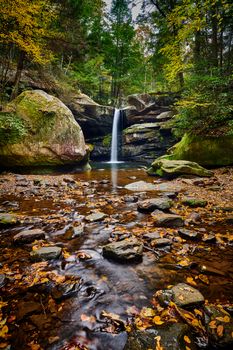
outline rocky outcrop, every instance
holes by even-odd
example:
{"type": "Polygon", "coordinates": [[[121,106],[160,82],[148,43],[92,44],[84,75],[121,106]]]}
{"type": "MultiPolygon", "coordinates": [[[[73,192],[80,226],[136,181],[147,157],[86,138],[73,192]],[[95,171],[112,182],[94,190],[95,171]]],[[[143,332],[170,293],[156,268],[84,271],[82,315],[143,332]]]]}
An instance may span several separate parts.
{"type": "Polygon", "coordinates": [[[170,159],[181,160],[187,160],[191,161],[196,162],[204,166],[224,166],[233,164],[233,135],[209,136],[193,136],[189,134],[185,134],[180,142],[175,145],[171,150],[170,159]]]}
{"type": "MultiPolygon", "coordinates": [[[[13,101],[7,105],[1,115],[11,117],[11,120],[20,123],[24,133],[16,135],[18,137],[10,138],[5,143],[1,141],[0,148],[0,165],[7,167],[16,166],[54,166],[66,164],[74,164],[79,163],[84,160],[87,154],[87,149],[82,131],[80,127],[76,122],[70,110],[58,99],[48,94],[41,90],[25,91],[13,101]]],[[[11,125],[9,125],[9,134],[11,131],[11,125]]]]}
{"type": "Polygon", "coordinates": [[[160,158],[155,160],[151,165],[151,166],[148,170],[148,174],[150,175],[166,177],[175,177],[181,175],[193,175],[207,177],[212,176],[212,172],[204,168],[198,164],[197,163],[184,160],[170,160],[162,157],[160,158]]]}
{"type": "MultiPolygon", "coordinates": [[[[162,155],[173,145],[177,142],[176,138],[173,134],[173,124],[170,120],[164,122],[163,116],[159,119],[160,115],[156,118],[156,122],[150,123],[135,124],[128,128],[123,131],[123,142],[122,151],[123,157],[132,160],[147,162],[149,163],[154,159],[162,155]]],[[[166,113],[167,117],[169,115],[166,113]]]]}

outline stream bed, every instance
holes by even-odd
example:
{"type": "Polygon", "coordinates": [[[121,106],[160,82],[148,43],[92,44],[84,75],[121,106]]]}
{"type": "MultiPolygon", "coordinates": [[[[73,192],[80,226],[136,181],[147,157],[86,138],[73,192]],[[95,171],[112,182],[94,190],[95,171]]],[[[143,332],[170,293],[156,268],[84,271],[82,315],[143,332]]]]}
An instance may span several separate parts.
{"type": "Polygon", "coordinates": [[[64,350],[73,349],[108,350],[123,350],[127,341],[127,324],[132,323],[135,316],[143,308],[150,308],[153,296],[157,291],[179,283],[187,283],[187,278],[192,278],[196,287],[210,303],[226,305],[230,311],[233,300],[233,236],[232,232],[233,216],[232,212],[233,176],[232,168],[227,168],[215,170],[215,176],[209,179],[187,178],[180,178],[169,181],[148,176],[143,168],[133,168],[128,164],[102,165],[98,164],[93,170],[85,173],[76,173],[44,175],[28,175],[5,173],[0,176],[0,214],[10,214],[18,219],[8,223],[1,223],[0,230],[1,243],[0,262],[0,273],[2,277],[1,300],[1,314],[7,326],[0,342],[0,349],[23,350],[32,349],[64,350]],[[177,227],[156,227],[150,212],[138,212],[138,202],[151,198],[168,196],[172,201],[171,213],[179,215],[184,219],[185,227],[201,234],[197,239],[180,237],[177,227]],[[143,255],[140,261],[123,261],[103,257],[103,247],[111,242],[127,240],[134,237],[143,244],[143,255]],[[33,260],[31,252],[43,247],[62,247],[62,253],[56,258],[48,260],[33,260]],[[45,236],[32,242],[16,242],[15,236],[22,231],[34,229],[42,230],[45,236]],[[203,207],[190,207],[182,203],[182,199],[188,196],[207,200],[207,205],[203,207]],[[168,244],[156,245],[156,237],[167,239],[168,244]],[[147,182],[135,185],[133,190],[126,189],[125,186],[140,181],[147,182]],[[90,214],[103,213],[103,217],[87,219],[90,214]],[[147,184],[154,185],[153,190],[147,190],[147,184]],[[150,236],[155,238],[153,243],[150,236]]]}

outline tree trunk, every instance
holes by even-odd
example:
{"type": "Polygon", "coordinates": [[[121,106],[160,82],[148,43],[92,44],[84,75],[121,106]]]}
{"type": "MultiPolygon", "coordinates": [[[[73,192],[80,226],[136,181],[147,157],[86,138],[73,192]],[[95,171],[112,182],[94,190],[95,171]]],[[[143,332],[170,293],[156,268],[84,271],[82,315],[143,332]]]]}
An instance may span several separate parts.
{"type": "Polygon", "coordinates": [[[17,68],[13,85],[12,94],[11,92],[11,97],[10,99],[12,100],[18,95],[19,85],[22,73],[24,67],[25,53],[22,51],[20,51],[18,59],[17,68]]]}

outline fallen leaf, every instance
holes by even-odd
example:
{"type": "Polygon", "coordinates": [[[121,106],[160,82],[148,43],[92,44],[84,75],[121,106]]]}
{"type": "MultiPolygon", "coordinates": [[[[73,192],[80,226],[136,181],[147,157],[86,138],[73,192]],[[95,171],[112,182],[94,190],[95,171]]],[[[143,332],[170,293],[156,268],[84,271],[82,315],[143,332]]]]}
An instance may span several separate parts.
{"type": "Polygon", "coordinates": [[[161,319],[160,316],[155,316],[153,319],[153,323],[157,325],[162,325],[164,323],[161,319]]]}
{"type": "Polygon", "coordinates": [[[229,316],[226,316],[222,317],[216,317],[216,320],[226,323],[229,323],[230,321],[230,317],[229,316]]]}
{"type": "Polygon", "coordinates": [[[189,337],[185,335],[184,337],[184,341],[189,344],[191,344],[191,341],[189,337]]]}
{"type": "Polygon", "coordinates": [[[222,338],[224,329],[223,325],[219,325],[217,328],[217,334],[220,338],[221,336],[222,338]]]}
{"type": "Polygon", "coordinates": [[[186,280],[187,283],[193,286],[197,286],[197,284],[194,280],[193,277],[187,277],[186,280]]]}
{"type": "Polygon", "coordinates": [[[216,326],[216,321],[214,320],[209,323],[209,327],[212,329],[214,329],[218,326],[216,326]]]}

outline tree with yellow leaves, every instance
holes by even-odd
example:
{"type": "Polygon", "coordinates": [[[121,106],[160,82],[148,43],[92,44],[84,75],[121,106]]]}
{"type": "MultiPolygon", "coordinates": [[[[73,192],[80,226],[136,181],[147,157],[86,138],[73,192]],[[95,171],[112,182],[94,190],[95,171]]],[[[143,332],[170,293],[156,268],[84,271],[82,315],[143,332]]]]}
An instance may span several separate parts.
{"type": "Polygon", "coordinates": [[[47,48],[48,39],[54,36],[54,32],[51,27],[56,15],[56,7],[48,0],[0,0],[0,43],[4,48],[9,50],[13,47],[17,48],[18,56],[17,66],[11,98],[13,98],[17,95],[19,83],[26,57],[27,58],[34,62],[41,64],[45,64],[52,59],[51,51],[47,48]]]}

